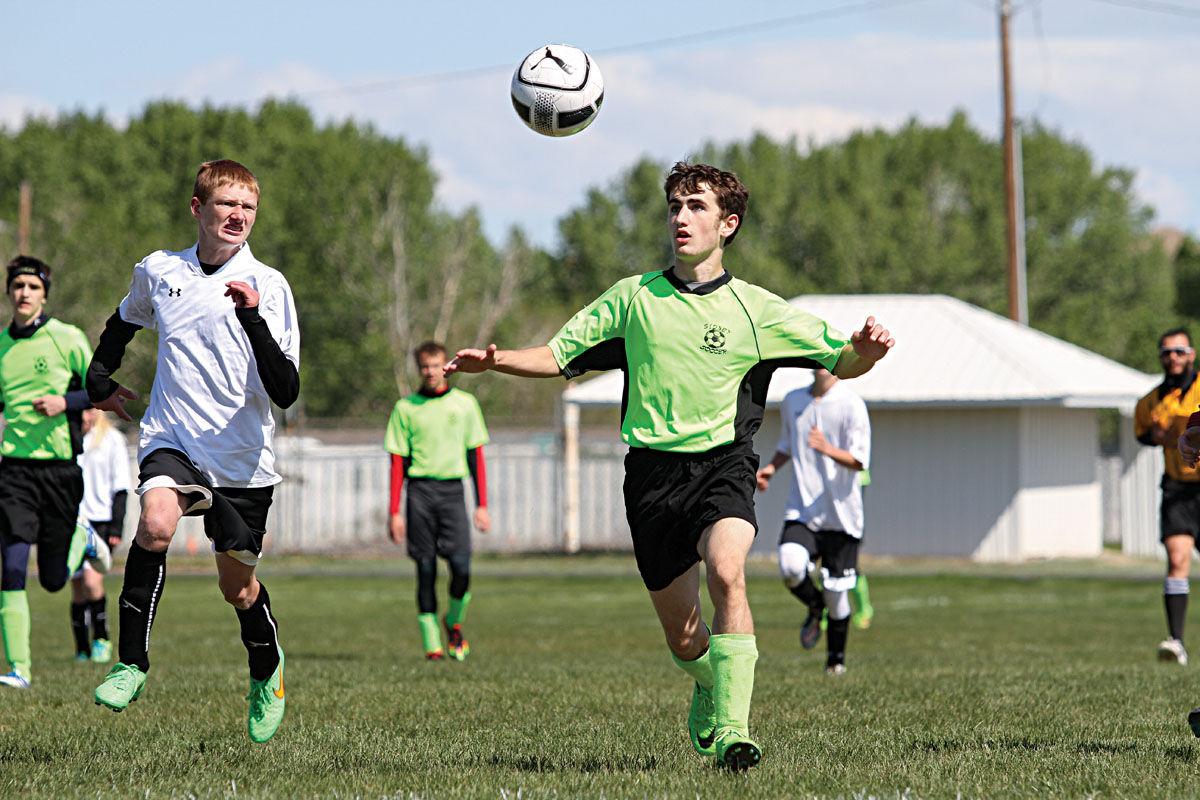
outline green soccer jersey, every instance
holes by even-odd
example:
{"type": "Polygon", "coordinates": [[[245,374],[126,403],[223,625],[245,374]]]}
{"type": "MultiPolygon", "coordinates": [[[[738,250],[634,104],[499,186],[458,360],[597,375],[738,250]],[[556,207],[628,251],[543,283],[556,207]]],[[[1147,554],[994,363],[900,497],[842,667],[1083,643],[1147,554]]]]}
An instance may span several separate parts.
{"type": "Polygon", "coordinates": [[[488,435],[479,404],[473,395],[455,388],[437,396],[415,393],[397,402],[390,417],[385,438],[385,450],[411,460],[407,472],[410,477],[452,480],[464,478],[468,473],[466,451],[488,444],[488,435]]]}
{"type": "Polygon", "coordinates": [[[669,269],[623,279],[568,321],[548,344],[565,377],[570,378],[592,369],[623,368],[626,381],[621,433],[628,445],[672,452],[702,452],[736,441],[750,441],[761,422],[770,376],[777,367],[834,368],[848,339],[819,319],[793,307],[775,294],[733,277],[729,272],[710,282],[690,288],[669,269]]]}
{"type": "Polygon", "coordinates": [[[31,336],[13,336],[10,327],[0,331],[0,399],[6,423],[0,447],[0,456],[26,459],[67,460],[75,458],[80,447],[79,414],[71,411],[48,418],[33,408],[33,400],[48,395],[63,396],[69,391],[82,389],[84,377],[91,358],[91,349],[84,333],[78,328],[51,318],[35,330],[31,336]]]}

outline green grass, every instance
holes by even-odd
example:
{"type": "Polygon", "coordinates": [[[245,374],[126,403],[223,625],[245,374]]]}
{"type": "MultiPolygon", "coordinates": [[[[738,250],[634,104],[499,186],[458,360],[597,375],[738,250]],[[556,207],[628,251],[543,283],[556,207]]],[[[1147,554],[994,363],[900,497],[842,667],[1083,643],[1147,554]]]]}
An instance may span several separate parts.
{"type": "Polygon", "coordinates": [[[798,604],[760,564],[749,582],[761,649],[751,726],[764,748],[763,766],[746,775],[721,774],[691,752],[684,725],[690,688],[684,675],[672,666],[644,592],[625,559],[489,560],[479,564],[468,627],[473,653],[467,664],[422,661],[408,564],[395,557],[365,565],[278,559],[264,567],[288,657],[288,715],[274,742],[255,747],[245,734],[246,666],[233,612],[221,601],[213,574],[169,574],[151,651],[154,665],[144,697],[120,715],[93,706],[90,694],[104,670],[71,663],[66,597],[33,590],[35,681],[33,691],[0,693],[0,797],[98,796],[503,798],[676,797],[1180,797],[1200,795],[1200,748],[1183,719],[1200,694],[1191,670],[1157,665],[1153,651],[1163,629],[1158,581],[1120,573],[1097,578],[1077,569],[1062,577],[1035,565],[1028,576],[970,568],[936,576],[882,567],[871,575],[877,622],[868,632],[851,631],[848,675],[830,680],[822,674],[823,652],[801,653],[797,644],[798,604]]]}

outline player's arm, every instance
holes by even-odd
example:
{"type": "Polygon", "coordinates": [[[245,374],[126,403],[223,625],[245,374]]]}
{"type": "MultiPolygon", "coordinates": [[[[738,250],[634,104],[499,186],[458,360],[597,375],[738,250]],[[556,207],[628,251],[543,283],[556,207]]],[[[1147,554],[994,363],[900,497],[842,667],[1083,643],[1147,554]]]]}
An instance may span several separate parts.
{"type": "Polygon", "coordinates": [[[255,357],[257,372],[270,399],[281,408],[289,408],[298,398],[300,385],[297,366],[285,353],[259,310],[261,298],[259,292],[244,281],[231,281],[226,284],[227,288],[225,295],[233,300],[237,319],[246,333],[255,357]]]}
{"type": "Polygon", "coordinates": [[[68,365],[71,371],[71,377],[66,391],[61,395],[47,395],[35,399],[32,404],[34,409],[45,416],[52,417],[67,412],[78,412],[93,407],[85,389],[83,388],[87,365],[91,355],[86,339],[79,331],[73,346],[68,352],[68,365]]]}
{"type": "Polygon", "coordinates": [[[400,510],[404,478],[410,466],[410,459],[406,457],[392,453],[391,458],[390,489],[389,496],[389,534],[393,542],[398,545],[404,542],[406,534],[404,517],[400,510]]]}
{"type": "Polygon", "coordinates": [[[815,451],[831,459],[842,466],[853,471],[861,471],[865,466],[849,451],[835,447],[827,440],[820,429],[815,426],[809,431],[808,444],[815,451]]]}
{"type": "Polygon", "coordinates": [[[758,470],[756,474],[757,490],[764,493],[767,489],[770,481],[777,472],[779,468],[785,465],[790,459],[790,454],[780,451],[776,451],[770,462],[758,470]]]}
{"type": "Polygon", "coordinates": [[[120,368],[127,345],[142,326],[124,321],[118,308],[107,321],[86,373],[85,382],[86,393],[92,405],[98,409],[112,412],[122,419],[128,421],[132,419],[124,407],[125,401],[138,398],[137,393],[117,383],[111,376],[120,368]]]}
{"type": "Polygon", "coordinates": [[[483,445],[467,450],[467,462],[476,496],[476,508],[474,514],[475,526],[483,533],[490,531],[491,523],[488,507],[486,467],[483,445]]]}
{"type": "Polygon", "coordinates": [[[847,379],[858,377],[866,373],[894,347],[895,341],[888,330],[876,322],[875,317],[869,316],[862,328],[852,334],[850,343],[843,347],[835,367],[832,371],[838,378],[847,379]]]}
{"type": "Polygon", "coordinates": [[[1190,415],[1185,426],[1185,430],[1180,436],[1177,443],[1178,449],[1185,463],[1189,466],[1195,466],[1200,458],[1200,410],[1190,415]]]}
{"type": "Polygon", "coordinates": [[[1158,400],[1160,390],[1156,389],[1141,399],[1135,408],[1134,421],[1135,438],[1140,443],[1147,446],[1159,446],[1168,444],[1168,429],[1158,423],[1153,419],[1152,408],[1158,400]]]}
{"type": "Polygon", "coordinates": [[[542,346],[517,350],[499,350],[495,344],[490,344],[486,349],[470,348],[458,351],[453,359],[445,366],[445,374],[449,375],[456,372],[469,373],[480,373],[490,370],[521,377],[556,377],[562,373],[549,346],[542,346]]]}

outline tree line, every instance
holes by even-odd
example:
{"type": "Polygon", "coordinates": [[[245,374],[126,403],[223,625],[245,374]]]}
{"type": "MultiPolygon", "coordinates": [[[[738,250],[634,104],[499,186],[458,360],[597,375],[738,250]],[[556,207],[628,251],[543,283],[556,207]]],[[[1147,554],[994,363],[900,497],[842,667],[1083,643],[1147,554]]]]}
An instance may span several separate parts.
{"type": "MultiPolygon", "coordinates": [[[[451,214],[436,203],[437,176],[424,148],[353,122],[318,125],[307,108],[295,102],[269,101],[252,111],[155,102],[120,129],[100,115],[66,114],[0,132],[0,256],[15,255],[18,184],[26,179],[34,188],[32,251],[57,271],[50,311],[96,336],[127,289],[131,266],[155,248],[182,249],[194,242],[195,226],[186,209],[197,164],[224,156],[249,165],[265,191],[251,243],[257,257],[285,272],[296,296],[303,331],[301,413],[309,418],[381,424],[397,396],[416,385],[408,351],[426,337],[446,340],[452,347],[495,340],[508,347],[544,343],[571,312],[623,276],[669,264],[662,182],[668,164],[643,159],[596,188],[559,220],[559,244],[549,251],[535,246],[516,228],[500,243],[486,238],[478,209],[451,214]]],[[[908,124],[896,131],[864,131],[823,146],[759,134],[741,143],[701,145],[691,156],[737,172],[752,191],[746,225],[726,258],[735,273],[787,297],[805,293],[945,293],[1003,314],[1006,308],[1004,209],[1000,147],[957,113],[946,125],[908,124]]],[[[1190,238],[1170,255],[1151,234],[1152,211],[1134,195],[1132,170],[1096,164],[1085,146],[1035,125],[1023,135],[1030,324],[1140,369],[1156,370],[1155,337],[1162,328],[1189,321],[1200,297],[1200,245],[1190,238]]],[[[543,425],[563,385],[480,376],[471,384],[492,416],[543,425]]],[[[121,374],[144,394],[152,381],[154,336],[137,336],[121,374]]]]}

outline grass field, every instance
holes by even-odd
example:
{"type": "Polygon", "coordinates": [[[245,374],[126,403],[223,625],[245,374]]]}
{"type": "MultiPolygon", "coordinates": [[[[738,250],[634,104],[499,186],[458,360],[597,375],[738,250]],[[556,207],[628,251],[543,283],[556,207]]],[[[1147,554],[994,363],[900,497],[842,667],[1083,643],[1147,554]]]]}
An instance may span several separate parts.
{"type": "Polygon", "coordinates": [[[1121,575],[992,574],[978,567],[937,575],[881,567],[871,582],[878,618],[870,631],[851,631],[848,675],[832,680],[822,674],[823,652],[801,653],[797,643],[799,608],[763,565],[750,582],[761,650],[751,725],[764,748],[763,766],[743,776],[720,773],[692,754],[683,725],[691,687],[670,662],[647,600],[626,559],[490,560],[479,564],[468,628],[473,651],[468,663],[424,663],[419,652],[411,576],[401,559],[315,568],[315,562],[278,559],[264,566],[288,659],[288,716],[275,740],[254,746],[245,735],[245,660],[233,612],[222,603],[212,575],[170,574],[155,628],[151,680],[144,698],[119,715],[94,707],[89,696],[103,669],[71,663],[66,597],[33,590],[35,681],[32,691],[0,693],[0,797],[525,797],[620,797],[1184,797],[1200,795],[1200,747],[1183,720],[1200,695],[1192,670],[1156,664],[1153,651],[1163,629],[1158,581],[1121,575]]]}

